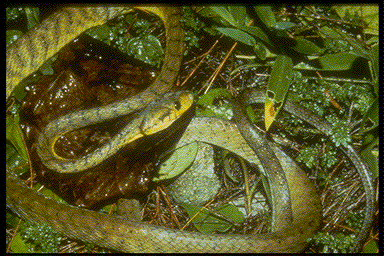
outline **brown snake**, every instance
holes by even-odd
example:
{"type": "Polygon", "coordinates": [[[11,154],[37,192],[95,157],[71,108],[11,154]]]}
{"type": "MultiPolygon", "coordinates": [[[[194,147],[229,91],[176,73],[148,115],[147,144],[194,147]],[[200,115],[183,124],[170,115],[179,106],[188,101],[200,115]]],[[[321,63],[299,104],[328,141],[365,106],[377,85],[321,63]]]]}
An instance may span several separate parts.
{"type": "MultiPolygon", "coordinates": [[[[111,216],[62,204],[46,198],[38,193],[28,188],[12,171],[7,169],[7,205],[23,218],[32,221],[49,224],[57,231],[69,237],[93,243],[100,246],[126,252],[297,252],[304,248],[307,240],[320,224],[321,206],[317,192],[302,170],[292,163],[291,167],[283,167],[287,178],[291,194],[293,221],[292,225],[274,233],[255,235],[218,235],[179,231],[142,223],[134,223],[122,217],[111,216]]],[[[105,23],[109,19],[128,12],[128,8],[122,7],[91,7],[89,8],[66,8],[57,12],[45,20],[41,25],[30,31],[7,50],[7,67],[6,76],[7,82],[6,95],[8,99],[17,84],[24,78],[39,68],[43,62],[82,32],[91,27],[105,23]]],[[[179,8],[169,7],[158,7],[156,14],[160,15],[165,24],[167,36],[167,45],[163,68],[155,82],[141,94],[130,101],[133,110],[143,107],[160,95],[168,91],[174,84],[179,70],[184,49],[183,36],[183,30],[180,21],[181,13],[179,8]]],[[[253,153],[238,131],[235,125],[229,122],[210,120],[204,120],[204,126],[213,134],[209,135],[194,131],[190,138],[205,141],[226,148],[250,161],[255,162],[253,153]],[[223,145],[229,136],[233,142],[229,145],[223,145]],[[208,127],[207,122],[213,123],[208,127]]],[[[195,126],[201,129],[202,124],[196,125],[199,119],[195,119],[186,131],[190,131],[195,126]]],[[[285,159],[284,153],[277,153],[280,160],[285,159]]]]}

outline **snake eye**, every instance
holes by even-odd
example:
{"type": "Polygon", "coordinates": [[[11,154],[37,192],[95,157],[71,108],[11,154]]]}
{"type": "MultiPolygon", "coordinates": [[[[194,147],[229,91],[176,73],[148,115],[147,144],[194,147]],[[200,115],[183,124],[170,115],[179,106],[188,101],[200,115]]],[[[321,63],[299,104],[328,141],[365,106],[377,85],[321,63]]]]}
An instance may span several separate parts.
{"type": "Polygon", "coordinates": [[[174,101],[174,106],[176,110],[180,110],[181,106],[181,105],[180,101],[176,100],[178,101],[174,101]]]}

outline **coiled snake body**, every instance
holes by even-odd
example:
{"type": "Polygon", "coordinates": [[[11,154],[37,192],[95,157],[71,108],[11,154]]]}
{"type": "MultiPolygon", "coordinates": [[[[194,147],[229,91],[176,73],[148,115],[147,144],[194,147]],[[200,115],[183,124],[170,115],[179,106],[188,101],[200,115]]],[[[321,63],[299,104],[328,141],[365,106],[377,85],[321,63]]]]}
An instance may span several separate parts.
{"type": "MultiPolygon", "coordinates": [[[[290,190],[292,203],[293,221],[291,225],[273,233],[257,235],[212,235],[190,232],[183,232],[141,223],[134,223],[122,217],[111,216],[58,203],[45,197],[30,189],[11,171],[7,169],[7,205],[23,218],[32,221],[49,224],[57,231],[69,237],[93,243],[100,246],[126,252],[295,252],[303,249],[307,239],[319,225],[321,213],[321,205],[315,189],[306,176],[294,163],[290,168],[284,167],[290,190]]],[[[29,32],[7,50],[7,69],[6,73],[7,85],[6,94],[8,98],[15,87],[22,79],[39,68],[42,63],[75,37],[88,28],[101,24],[112,18],[130,11],[124,7],[91,7],[89,8],[64,8],[43,21],[41,25],[29,32]]],[[[124,113],[140,109],[170,89],[174,83],[179,70],[184,49],[183,36],[183,31],[180,21],[181,12],[179,8],[167,7],[142,7],[138,9],[148,10],[160,16],[164,22],[167,36],[167,47],[163,67],[158,77],[153,84],[136,97],[126,101],[124,113]]],[[[236,152],[247,152],[243,157],[252,162],[252,151],[237,130],[236,126],[228,122],[219,123],[225,130],[213,128],[215,138],[210,143],[225,147],[216,141],[221,135],[227,138],[228,132],[232,131],[231,138],[235,142],[230,150],[236,152]]],[[[109,109],[98,108],[101,113],[109,109]]],[[[285,159],[284,153],[280,158],[285,159]]]]}

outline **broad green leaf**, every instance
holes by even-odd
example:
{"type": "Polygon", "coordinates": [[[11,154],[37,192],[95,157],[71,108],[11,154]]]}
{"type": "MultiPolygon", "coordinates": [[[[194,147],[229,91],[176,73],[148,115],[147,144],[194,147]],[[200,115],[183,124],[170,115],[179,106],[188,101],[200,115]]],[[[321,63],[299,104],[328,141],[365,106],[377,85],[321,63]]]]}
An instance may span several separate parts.
{"type": "Polygon", "coordinates": [[[365,114],[362,122],[360,126],[361,130],[364,131],[364,129],[365,125],[368,120],[369,119],[373,124],[372,126],[367,129],[369,130],[373,129],[378,126],[379,122],[379,107],[378,98],[376,98],[372,103],[371,105],[365,114]]]}
{"type": "MultiPolygon", "coordinates": [[[[309,64],[304,62],[301,62],[299,63],[294,66],[295,71],[296,70],[317,70],[317,69],[309,64]]],[[[314,58],[317,59],[317,58],[318,57],[314,58]]]]}
{"type": "Polygon", "coordinates": [[[328,26],[324,26],[320,28],[319,29],[320,34],[324,37],[324,38],[329,37],[333,39],[339,38],[339,34],[332,28],[331,28],[328,26]]]}
{"type": "Polygon", "coordinates": [[[363,248],[363,253],[374,253],[378,254],[379,252],[379,250],[377,242],[373,239],[371,239],[363,248]]]}
{"type": "Polygon", "coordinates": [[[234,19],[238,25],[241,25],[246,26],[250,20],[246,12],[246,8],[244,6],[240,5],[230,5],[229,4],[228,9],[234,19]]]}
{"type": "Polygon", "coordinates": [[[282,30],[287,30],[295,26],[296,26],[296,24],[292,22],[288,21],[279,21],[281,22],[277,22],[276,27],[277,29],[282,30]]]}
{"type": "Polygon", "coordinates": [[[229,230],[232,226],[232,224],[224,219],[225,218],[230,220],[237,223],[242,223],[245,218],[243,214],[234,206],[230,204],[223,205],[210,212],[200,206],[191,204],[182,203],[181,205],[187,212],[189,217],[192,218],[192,222],[199,231],[203,233],[210,233],[216,231],[221,232],[225,232],[229,230]],[[222,215],[224,218],[220,218],[222,215]]]}
{"type": "MultiPolygon", "coordinates": [[[[133,28],[136,32],[138,34],[148,33],[149,29],[150,29],[150,25],[149,21],[148,21],[144,19],[138,19],[134,24],[133,28]]],[[[122,31],[118,34],[123,34],[124,32],[122,31]]],[[[126,28],[122,27],[120,28],[124,29],[126,28]]]]}
{"type": "Polygon", "coordinates": [[[114,40],[117,36],[109,26],[105,24],[97,26],[91,28],[86,31],[86,35],[87,34],[97,40],[103,41],[105,43],[109,45],[110,45],[112,40],[114,40]]]}
{"type": "MultiPolygon", "coordinates": [[[[25,79],[20,82],[14,89],[11,94],[17,101],[21,101],[23,100],[27,93],[27,92],[25,89],[26,85],[28,85],[34,82],[37,82],[40,76],[38,73],[33,73],[25,79]]],[[[48,59],[47,61],[49,61],[48,59]]]]}
{"type": "Polygon", "coordinates": [[[230,98],[231,96],[231,95],[228,90],[227,90],[223,88],[217,88],[215,89],[209,90],[209,92],[200,97],[197,103],[197,104],[201,105],[205,107],[209,105],[213,105],[216,98],[220,97],[225,98],[230,98]]]}
{"type": "Polygon", "coordinates": [[[32,28],[38,24],[39,22],[40,13],[39,8],[31,8],[27,7],[26,9],[25,7],[25,11],[27,19],[27,26],[28,30],[32,28]]]}
{"type": "Polygon", "coordinates": [[[255,6],[254,9],[256,13],[263,23],[268,27],[276,27],[276,21],[275,16],[270,6],[266,6],[264,5],[262,6],[255,6]]]}
{"type": "Polygon", "coordinates": [[[217,104],[220,99],[227,99],[231,98],[231,96],[227,89],[220,88],[210,90],[207,94],[200,97],[197,103],[199,107],[198,109],[197,116],[217,117],[229,120],[232,118],[233,113],[230,104],[217,104]]]}
{"type": "Polygon", "coordinates": [[[138,37],[132,38],[128,41],[124,50],[127,54],[135,57],[135,58],[151,65],[159,67],[161,63],[164,52],[161,46],[160,42],[156,37],[151,35],[148,35],[144,37],[138,37]]]}
{"type": "Polygon", "coordinates": [[[230,28],[220,27],[215,29],[219,30],[218,31],[225,35],[230,37],[236,41],[237,41],[250,46],[254,46],[256,45],[256,41],[252,36],[245,32],[239,29],[235,28],[230,28]]]}
{"type": "Polygon", "coordinates": [[[376,45],[372,46],[369,56],[370,56],[369,66],[370,68],[372,79],[372,86],[376,95],[379,95],[379,44],[377,43],[376,45]]]}
{"type": "Polygon", "coordinates": [[[360,57],[355,54],[343,52],[339,53],[333,54],[327,54],[319,58],[318,59],[319,62],[323,70],[338,71],[351,69],[352,66],[357,57],[360,57]]]}
{"type": "Polygon", "coordinates": [[[259,59],[264,61],[270,54],[269,50],[266,48],[264,44],[260,42],[256,42],[256,44],[253,48],[254,51],[256,55],[259,59]]]}
{"type": "Polygon", "coordinates": [[[9,213],[11,212],[6,211],[6,221],[7,225],[8,225],[15,228],[19,223],[20,221],[20,219],[17,215],[13,214],[9,213]]]}
{"type": "Polygon", "coordinates": [[[268,37],[259,27],[255,26],[245,26],[243,27],[238,27],[242,30],[245,31],[251,35],[252,35],[257,38],[263,42],[268,44],[272,44],[268,37]]]}
{"type": "Polygon", "coordinates": [[[349,16],[357,15],[364,21],[366,26],[364,30],[364,33],[369,33],[374,35],[378,35],[379,33],[379,5],[377,4],[352,4],[348,5],[342,4],[344,5],[337,5],[333,6],[333,9],[337,12],[340,17],[344,18],[348,15],[349,16]]]}
{"type": "Polygon", "coordinates": [[[10,161],[10,164],[13,165],[8,167],[16,167],[25,165],[27,163],[29,159],[24,142],[24,137],[19,125],[19,118],[18,114],[13,114],[15,115],[7,115],[6,118],[6,139],[11,142],[14,147],[16,150],[12,156],[10,155],[7,157],[13,157],[12,162],[11,159],[6,159],[10,161]],[[17,159],[13,158],[17,155],[17,159]]]}
{"type": "MultiPolygon", "coordinates": [[[[373,46],[372,47],[370,50],[370,61],[372,77],[375,79],[377,79],[379,75],[379,44],[377,44],[373,46]]],[[[376,92],[377,94],[377,91],[376,92]]]]}
{"type": "Polygon", "coordinates": [[[267,90],[265,106],[265,126],[267,131],[271,126],[277,114],[280,110],[283,105],[284,100],[288,91],[289,87],[293,77],[293,66],[292,59],[287,56],[283,55],[278,55],[274,64],[273,63],[272,72],[267,86],[267,90]]]}
{"type": "Polygon", "coordinates": [[[260,121],[262,121],[263,118],[261,114],[260,113],[260,112],[255,111],[251,105],[250,105],[245,108],[245,111],[249,119],[252,123],[256,123],[260,121]]]}
{"type": "MultiPolygon", "coordinates": [[[[110,45],[113,42],[118,49],[124,53],[153,66],[160,67],[163,59],[164,52],[160,42],[155,36],[148,34],[149,23],[145,20],[137,20],[134,24],[134,31],[141,36],[130,38],[125,36],[126,30],[126,24],[132,19],[133,15],[128,15],[124,18],[120,18],[114,26],[102,25],[94,27],[86,31],[86,33],[94,38],[110,45]]],[[[154,10],[158,10],[155,7],[154,10]]]]}
{"type": "Polygon", "coordinates": [[[323,51],[323,49],[322,49],[312,42],[308,40],[301,38],[294,38],[294,39],[296,43],[294,47],[291,47],[298,52],[305,54],[313,55],[315,54],[317,55],[322,53],[323,51]]]}
{"type": "Polygon", "coordinates": [[[225,204],[215,209],[215,213],[216,212],[229,219],[237,223],[242,223],[245,219],[245,218],[242,212],[238,210],[239,209],[235,206],[231,204],[225,204]]]}
{"type": "Polygon", "coordinates": [[[155,177],[152,181],[159,181],[173,178],[185,171],[194,161],[197,153],[198,146],[197,141],[193,143],[189,144],[180,148],[176,149],[166,161],[162,163],[159,169],[159,177],[155,177]]]}
{"type": "Polygon", "coordinates": [[[6,33],[6,47],[7,47],[17,40],[17,39],[23,35],[23,33],[21,31],[17,30],[7,30],[6,33]]]}
{"type": "Polygon", "coordinates": [[[376,137],[371,134],[369,134],[364,137],[364,148],[361,152],[362,157],[368,165],[371,171],[372,171],[372,175],[374,179],[379,176],[378,161],[378,156],[373,153],[373,149],[374,150],[379,147],[378,146],[379,142],[377,135],[376,137]]]}
{"type": "Polygon", "coordinates": [[[54,71],[52,65],[56,60],[58,56],[58,54],[56,54],[53,56],[43,63],[43,64],[39,69],[40,72],[44,75],[54,75],[55,72],[54,71]]]}
{"type": "Polygon", "coordinates": [[[34,252],[33,246],[32,245],[25,242],[21,234],[19,233],[18,232],[12,240],[11,244],[10,249],[12,252],[13,253],[29,253],[34,252]]]}
{"type": "Polygon", "coordinates": [[[7,142],[6,145],[6,162],[7,168],[8,168],[14,172],[15,174],[20,175],[29,170],[29,168],[28,161],[24,158],[22,156],[17,150],[11,143],[7,142]]]}
{"type": "Polygon", "coordinates": [[[228,11],[226,7],[222,6],[209,6],[209,7],[212,11],[214,13],[221,17],[221,18],[227,22],[231,25],[233,26],[237,26],[238,24],[237,22],[230,12],[228,11]]]}
{"type": "Polygon", "coordinates": [[[39,183],[36,183],[33,187],[34,190],[38,190],[39,192],[40,193],[49,198],[61,203],[66,204],[67,204],[64,200],[50,189],[43,185],[39,183]]]}

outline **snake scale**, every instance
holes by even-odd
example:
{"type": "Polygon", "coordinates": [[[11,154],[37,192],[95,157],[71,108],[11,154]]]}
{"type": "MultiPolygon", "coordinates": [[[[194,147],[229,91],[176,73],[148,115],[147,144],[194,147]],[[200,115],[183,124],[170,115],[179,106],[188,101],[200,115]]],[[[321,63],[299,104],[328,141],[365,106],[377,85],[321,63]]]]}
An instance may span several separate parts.
{"type": "MultiPolygon", "coordinates": [[[[30,189],[11,171],[7,171],[7,205],[25,219],[41,223],[47,223],[57,231],[69,237],[93,243],[104,247],[126,252],[260,252],[295,252],[300,251],[305,247],[307,239],[318,227],[321,217],[321,204],[316,190],[303,171],[294,164],[282,151],[278,151],[279,159],[283,161],[292,199],[292,209],[294,216],[294,221],[291,227],[272,233],[253,235],[220,235],[181,231],[140,223],[134,223],[120,216],[111,216],[59,203],[45,197],[30,189]]],[[[253,152],[233,123],[217,119],[201,118],[194,118],[183,135],[182,143],[188,143],[194,141],[204,141],[227,149],[243,157],[251,163],[259,163],[253,152]],[[202,131],[201,125],[209,127],[202,131]],[[229,135],[232,140],[227,140],[229,135]]]]}
{"type": "Polygon", "coordinates": [[[83,127],[89,124],[99,123],[126,114],[125,110],[131,111],[130,107],[124,108],[128,105],[131,99],[120,101],[120,104],[111,104],[109,109],[97,108],[78,111],[61,117],[49,123],[39,135],[38,142],[37,151],[41,160],[45,166],[52,170],[63,173],[76,173],[94,167],[115,154],[120,149],[127,145],[131,142],[141,137],[152,134],[169,126],[191,107],[193,103],[193,96],[188,92],[182,91],[163,94],[151,102],[130,122],[106,144],[96,149],[91,153],[77,159],[66,159],[61,157],[55,153],[54,146],[57,139],[63,134],[69,131],[83,127]]]}
{"type": "MultiPolygon", "coordinates": [[[[7,205],[22,217],[28,220],[48,224],[57,231],[69,237],[93,243],[104,247],[127,252],[291,252],[303,250],[306,240],[319,224],[321,212],[321,208],[317,193],[303,172],[298,168],[289,168],[285,170],[292,197],[292,209],[294,217],[292,226],[279,232],[257,235],[209,235],[191,232],[182,232],[140,223],[133,223],[122,217],[110,216],[58,203],[45,197],[30,189],[11,171],[7,169],[7,205]]],[[[123,7],[91,7],[89,8],[64,8],[43,21],[41,25],[30,31],[7,50],[7,69],[6,73],[7,85],[6,94],[8,98],[15,87],[21,80],[39,68],[43,62],[82,32],[91,27],[102,24],[108,20],[121,14],[127,13],[130,9],[123,7]]],[[[170,89],[174,83],[181,63],[181,57],[184,51],[183,30],[180,21],[181,12],[179,8],[169,7],[142,7],[138,9],[149,10],[160,16],[164,22],[167,36],[167,47],[163,67],[158,77],[153,84],[136,97],[130,99],[128,104],[133,110],[142,108],[157,97],[170,89]]],[[[247,147],[240,135],[239,142],[234,144],[236,151],[247,147]]],[[[216,132],[216,137],[221,132],[216,132]]]]}

